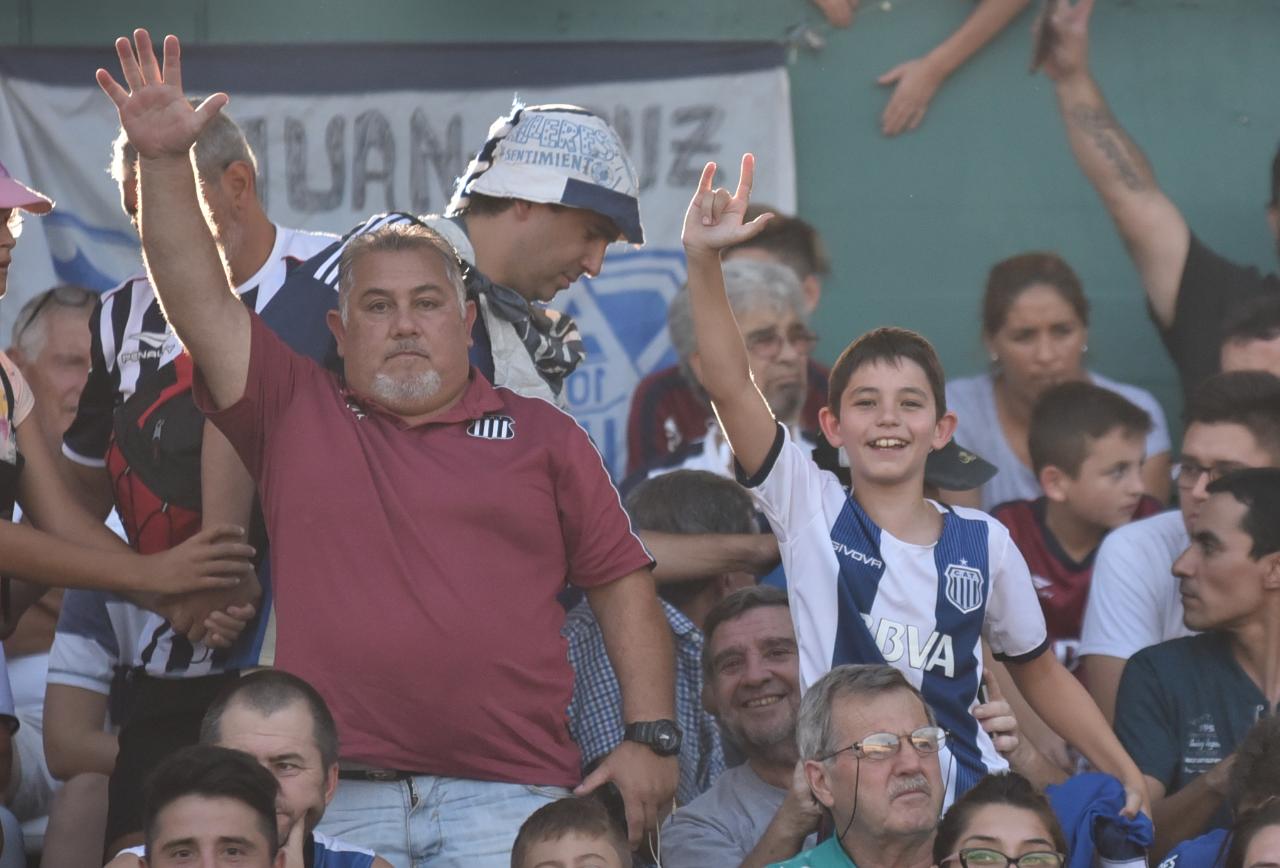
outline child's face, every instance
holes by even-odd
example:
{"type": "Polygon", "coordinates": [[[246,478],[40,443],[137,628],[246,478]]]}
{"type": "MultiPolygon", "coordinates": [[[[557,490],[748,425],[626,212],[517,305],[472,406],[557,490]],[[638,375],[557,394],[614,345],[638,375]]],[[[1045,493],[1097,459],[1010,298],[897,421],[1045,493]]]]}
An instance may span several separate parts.
{"type": "Polygon", "coordinates": [[[957,419],[951,412],[937,417],[937,404],[924,369],[914,361],[901,358],[896,364],[882,361],[865,364],[854,370],[842,395],[838,415],[827,408],[822,409],[819,421],[828,440],[836,447],[844,446],[848,455],[855,491],[859,484],[889,485],[921,479],[929,452],[945,445],[954,431],[957,419]]]}
{"type": "Polygon", "coordinates": [[[623,868],[623,863],[609,838],[574,832],[557,839],[539,841],[530,848],[520,868],[623,868]]]}
{"type": "Polygon", "coordinates": [[[1106,531],[1127,523],[1132,519],[1144,491],[1141,469],[1145,456],[1145,436],[1129,433],[1117,428],[1092,441],[1075,479],[1062,473],[1057,481],[1046,489],[1046,494],[1052,499],[1062,503],[1079,519],[1106,531]]]}

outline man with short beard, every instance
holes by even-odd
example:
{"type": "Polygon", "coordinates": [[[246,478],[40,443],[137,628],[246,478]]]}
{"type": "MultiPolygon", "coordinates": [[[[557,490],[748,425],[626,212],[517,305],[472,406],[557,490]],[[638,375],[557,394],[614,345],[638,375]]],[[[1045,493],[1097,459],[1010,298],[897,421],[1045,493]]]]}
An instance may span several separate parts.
{"type": "Polygon", "coordinates": [[[231,295],[197,197],[189,147],[229,99],[217,93],[193,109],[182,94],[178,39],[166,37],[162,68],[145,29],[115,43],[128,90],[101,69],[97,77],[139,154],[141,232],[148,269],[171,323],[196,364],[195,400],[233,444],[258,484],[271,544],[277,667],[305,678],[325,697],[343,734],[339,792],[326,814],[324,829],[380,853],[392,863],[505,867],[524,817],[545,802],[612,782],[621,790],[633,847],[670,806],[677,778],[672,644],[650,575],[651,558],[633,534],[600,458],[585,431],[551,402],[494,386],[468,358],[478,307],[468,297],[457,252],[441,235],[421,225],[389,225],[351,239],[338,259],[339,308],[326,316],[343,363],[341,377],[292,350],[231,295]],[[597,617],[621,690],[628,737],[585,779],[564,719],[573,681],[559,630],[565,617],[556,597],[568,582],[583,589],[597,617]]]}

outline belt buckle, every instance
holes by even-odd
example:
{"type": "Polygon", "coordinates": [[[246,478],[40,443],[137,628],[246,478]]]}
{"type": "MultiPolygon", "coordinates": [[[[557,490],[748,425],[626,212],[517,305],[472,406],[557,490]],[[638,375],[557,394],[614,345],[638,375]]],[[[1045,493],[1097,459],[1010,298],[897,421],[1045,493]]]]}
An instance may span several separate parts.
{"type": "Polygon", "coordinates": [[[375,782],[393,782],[399,780],[401,776],[398,771],[387,769],[371,769],[365,773],[368,779],[375,782]]]}

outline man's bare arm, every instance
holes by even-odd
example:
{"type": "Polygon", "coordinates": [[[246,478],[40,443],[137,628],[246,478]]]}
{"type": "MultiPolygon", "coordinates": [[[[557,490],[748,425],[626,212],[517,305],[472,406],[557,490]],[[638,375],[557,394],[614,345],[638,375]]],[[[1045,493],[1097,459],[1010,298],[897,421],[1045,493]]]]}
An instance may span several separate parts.
{"type": "Polygon", "coordinates": [[[1229,774],[1234,756],[1224,759],[1172,795],[1166,795],[1163,784],[1147,776],[1148,788],[1153,792],[1152,819],[1156,829],[1154,843],[1149,851],[1153,862],[1158,862],[1178,843],[1201,835],[1208,831],[1213,816],[1223,803],[1227,792],[1229,774]]]}
{"type": "Polygon", "coordinates": [[[1088,20],[1094,0],[1061,1],[1050,20],[1041,25],[1055,28],[1055,43],[1044,63],[1045,72],[1054,80],[1058,104],[1075,158],[1112,217],[1141,276],[1150,305],[1159,324],[1166,328],[1172,325],[1182,273],[1190,243],[1190,231],[1182,214],[1158,186],[1149,162],[1115,118],[1089,70],[1087,60],[1088,20]]]}
{"type": "Polygon", "coordinates": [[[105,70],[98,70],[97,81],[118,110],[122,126],[139,155],[140,227],[144,255],[151,280],[170,324],[194,359],[219,408],[228,406],[242,397],[248,373],[250,334],[249,314],[233,294],[200,205],[191,149],[199,134],[229,100],[225,94],[215,94],[193,109],[182,91],[179,42],[173,35],[165,38],[163,70],[157,60],[147,31],[135,30],[136,51],[126,38],[115,43],[128,91],[105,70]]]}
{"type": "Polygon", "coordinates": [[[678,534],[653,531],[637,531],[638,535],[655,560],[653,578],[660,584],[702,580],[710,576],[736,572],[743,572],[761,575],[773,569],[779,562],[779,551],[776,537],[772,534],[678,534]]]}
{"type": "MultiPolygon", "coordinates": [[[[587,589],[587,599],[599,623],[606,650],[622,693],[622,712],[624,723],[675,718],[674,653],[671,631],[657,597],[649,570],[645,568],[603,585],[587,589]]],[[[675,757],[660,757],[647,746],[623,740],[580,785],[577,794],[590,792],[610,780],[617,786],[623,798],[631,844],[638,847],[645,830],[654,831],[671,808],[678,780],[678,765],[675,757]]]]}
{"type": "Polygon", "coordinates": [[[770,214],[743,223],[754,177],[754,157],[744,154],[737,190],[732,195],[723,188],[712,189],[716,166],[708,162],[686,214],[681,237],[688,260],[687,278],[703,387],[711,398],[717,418],[740,466],[749,475],[755,475],[763,465],[775,439],[776,425],[771,410],[752,379],[746,348],[727,298],[720,259],[721,251],[750,239],[762,230],[770,214]]]}
{"type": "Polygon", "coordinates": [[[59,474],[68,490],[88,513],[100,521],[104,521],[114,506],[114,496],[109,473],[105,467],[94,467],[81,464],[68,458],[64,455],[54,456],[59,474]]]}
{"type": "Polygon", "coordinates": [[[1121,678],[1127,661],[1122,658],[1105,655],[1092,654],[1081,657],[1081,665],[1089,692],[1109,724],[1114,725],[1116,702],[1121,678]]]}

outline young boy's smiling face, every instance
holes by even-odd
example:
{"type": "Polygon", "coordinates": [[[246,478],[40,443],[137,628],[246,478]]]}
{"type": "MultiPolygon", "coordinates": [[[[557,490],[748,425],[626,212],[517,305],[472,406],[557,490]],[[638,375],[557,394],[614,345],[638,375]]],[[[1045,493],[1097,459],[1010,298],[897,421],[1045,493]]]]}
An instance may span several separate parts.
{"type": "Polygon", "coordinates": [[[836,447],[843,446],[848,454],[854,489],[860,484],[889,485],[923,479],[925,464],[931,450],[941,448],[950,440],[956,426],[956,415],[948,412],[939,417],[937,400],[924,369],[912,359],[900,358],[895,361],[877,360],[864,363],[853,371],[841,396],[838,416],[825,406],[821,411],[819,421],[828,440],[836,447]]]}

